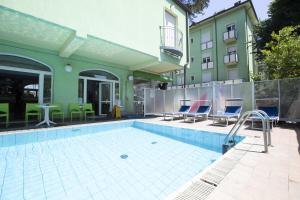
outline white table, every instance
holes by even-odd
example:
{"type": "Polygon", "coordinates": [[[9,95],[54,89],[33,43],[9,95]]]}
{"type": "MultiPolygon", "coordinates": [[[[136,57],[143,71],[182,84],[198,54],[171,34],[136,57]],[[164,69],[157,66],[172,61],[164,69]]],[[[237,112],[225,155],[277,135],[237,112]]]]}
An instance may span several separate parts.
{"type": "Polygon", "coordinates": [[[50,105],[52,106],[48,105],[38,105],[38,107],[42,108],[44,111],[44,120],[37,124],[35,125],[38,126],[39,126],[43,124],[47,124],[48,128],[50,125],[51,124],[57,124],[55,123],[49,119],[49,108],[53,108],[58,106],[50,105]]]}

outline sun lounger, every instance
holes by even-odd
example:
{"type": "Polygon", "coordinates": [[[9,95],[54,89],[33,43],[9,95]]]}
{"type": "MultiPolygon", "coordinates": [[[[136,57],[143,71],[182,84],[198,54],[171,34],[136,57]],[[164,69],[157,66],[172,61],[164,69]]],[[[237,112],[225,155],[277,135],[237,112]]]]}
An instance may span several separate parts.
{"type": "Polygon", "coordinates": [[[191,106],[186,105],[182,105],[177,112],[166,112],[160,113],[163,115],[164,119],[165,120],[167,116],[173,117],[172,118],[173,121],[175,117],[179,117],[184,115],[184,114],[188,112],[191,106]]]}
{"type": "MultiPolygon", "coordinates": [[[[269,119],[271,123],[271,127],[273,128],[274,124],[276,124],[279,120],[279,114],[277,106],[260,106],[259,105],[258,110],[261,110],[265,112],[269,117],[269,119]]],[[[252,123],[252,129],[253,127],[253,122],[257,120],[260,120],[260,118],[256,117],[251,117],[252,123]]]]}
{"type": "Polygon", "coordinates": [[[200,118],[204,118],[207,119],[211,109],[211,105],[201,105],[203,106],[199,106],[197,110],[195,111],[197,112],[189,112],[185,114],[184,113],[185,117],[189,117],[193,118],[194,124],[196,120],[196,119],[202,117],[200,118]]]}
{"type": "Polygon", "coordinates": [[[215,119],[222,120],[220,119],[225,119],[226,123],[226,126],[228,126],[228,120],[232,118],[234,118],[238,119],[240,116],[240,114],[242,110],[242,106],[226,106],[225,109],[224,113],[216,115],[211,116],[213,117],[213,124],[215,121],[215,119]]]}

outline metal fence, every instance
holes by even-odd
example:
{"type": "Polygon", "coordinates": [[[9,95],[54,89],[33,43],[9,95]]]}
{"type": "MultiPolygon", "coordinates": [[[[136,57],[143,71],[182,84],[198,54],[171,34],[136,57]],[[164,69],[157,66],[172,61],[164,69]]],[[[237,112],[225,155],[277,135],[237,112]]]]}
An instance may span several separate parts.
{"type": "Polygon", "coordinates": [[[280,120],[285,121],[300,121],[300,78],[296,79],[275,80],[252,82],[246,82],[233,84],[214,82],[200,86],[184,88],[180,88],[164,90],[152,89],[144,89],[144,115],[156,115],[165,112],[174,112],[178,110],[180,106],[180,99],[189,99],[193,101],[202,100],[211,100],[213,108],[210,114],[216,114],[219,112],[223,112],[225,107],[225,100],[232,98],[240,98],[244,99],[243,106],[243,112],[255,109],[261,105],[273,105],[278,107],[280,120]]]}

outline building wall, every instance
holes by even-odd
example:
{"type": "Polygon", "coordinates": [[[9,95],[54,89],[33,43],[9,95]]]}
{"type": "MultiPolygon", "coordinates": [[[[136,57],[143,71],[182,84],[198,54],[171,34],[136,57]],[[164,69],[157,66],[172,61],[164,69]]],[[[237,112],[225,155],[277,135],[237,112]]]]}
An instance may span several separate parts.
{"type": "Polygon", "coordinates": [[[166,9],[177,17],[177,26],[183,33],[183,56],[180,62],[182,66],[186,61],[186,30],[185,11],[171,0],[153,0],[149,1],[133,0],[128,1],[120,0],[68,0],[61,1],[61,0],[0,0],[0,5],[58,24],[75,30],[77,35],[84,37],[91,35],[133,49],[152,55],[162,60],[173,61],[165,56],[161,56],[160,49],[160,31],[159,26],[164,26],[164,10],[166,9]]]}
{"type": "Polygon", "coordinates": [[[82,71],[92,69],[104,70],[108,71],[112,73],[118,77],[120,82],[120,96],[122,104],[125,105],[126,111],[131,112],[133,109],[133,81],[128,81],[128,76],[133,74],[131,71],[125,70],[120,66],[111,66],[107,64],[98,61],[76,57],[68,58],[63,58],[59,56],[56,52],[47,51],[22,45],[21,47],[16,44],[1,41],[0,48],[0,54],[11,54],[19,56],[26,57],[30,58],[45,64],[52,68],[53,75],[52,100],[53,103],[61,103],[64,107],[65,111],[67,111],[67,105],[70,103],[78,103],[78,85],[79,73],[82,71]],[[65,72],[65,64],[70,64],[73,68],[72,72],[65,72]]]}
{"type": "MultiPolygon", "coordinates": [[[[211,73],[212,81],[221,81],[228,80],[228,72],[231,70],[238,70],[239,79],[243,79],[243,81],[250,81],[250,72],[255,71],[255,61],[254,61],[252,40],[253,34],[253,20],[251,20],[246,8],[242,6],[243,7],[238,8],[216,17],[210,19],[190,28],[190,52],[191,59],[190,68],[187,69],[186,83],[189,84],[203,83],[203,73],[211,73]],[[224,65],[224,56],[227,52],[227,48],[231,46],[236,46],[239,61],[236,65],[228,66],[224,65]],[[223,33],[226,32],[226,25],[230,24],[235,24],[237,35],[237,40],[226,44],[223,39],[223,33]],[[207,34],[208,32],[213,43],[213,47],[209,49],[203,50],[201,48],[202,39],[203,35],[207,34]],[[210,55],[214,66],[212,69],[202,69],[202,60],[206,55],[210,55]],[[190,78],[194,75],[194,81],[190,78]]],[[[173,84],[177,84],[176,76],[175,74],[173,84]]]]}

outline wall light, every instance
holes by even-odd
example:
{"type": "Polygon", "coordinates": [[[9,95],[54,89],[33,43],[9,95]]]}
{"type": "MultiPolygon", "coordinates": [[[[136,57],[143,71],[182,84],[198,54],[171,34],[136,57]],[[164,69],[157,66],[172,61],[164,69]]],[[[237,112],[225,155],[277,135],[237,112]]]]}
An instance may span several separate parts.
{"type": "Polygon", "coordinates": [[[131,75],[127,77],[129,78],[128,79],[129,81],[133,81],[133,76],[131,75]]]}
{"type": "Polygon", "coordinates": [[[65,71],[70,73],[71,71],[72,73],[72,66],[69,64],[68,63],[65,67],[65,71]]]}

